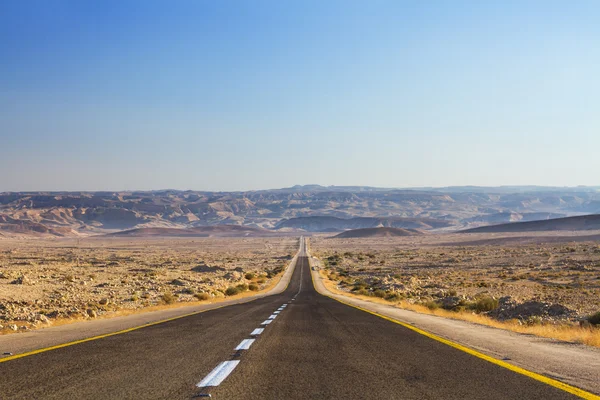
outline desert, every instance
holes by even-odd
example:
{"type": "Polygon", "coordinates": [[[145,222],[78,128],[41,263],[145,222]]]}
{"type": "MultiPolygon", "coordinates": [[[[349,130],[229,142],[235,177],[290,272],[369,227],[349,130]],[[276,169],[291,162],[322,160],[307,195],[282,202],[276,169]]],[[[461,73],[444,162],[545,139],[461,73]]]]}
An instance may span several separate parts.
{"type": "Polygon", "coordinates": [[[3,333],[17,332],[74,321],[101,318],[163,307],[169,307],[203,301],[208,302],[230,297],[259,292],[270,286],[279,276],[297,249],[297,238],[135,238],[103,237],[78,239],[0,239],[0,323],[3,333]]]}
{"type": "Polygon", "coordinates": [[[573,327],[591,330],[593,338],[584,340],[587,344],[600,345],[598,330],[593,326],[600,323],[600,245],[585,234],[560,235],[554,232],[536,232],[538,233],[500,234],[481,233],[409,236],[403,237],[367,237],[346,239],[333,236],[317,235],[311,241],[313,254],[321,261],[323,276],[334,290],[352,296],[360,296],[390,303],[422,312],[433,312],[446,317],[477,316],[476,322],[494,324],[503,328],[536,326],[573,327]]]}

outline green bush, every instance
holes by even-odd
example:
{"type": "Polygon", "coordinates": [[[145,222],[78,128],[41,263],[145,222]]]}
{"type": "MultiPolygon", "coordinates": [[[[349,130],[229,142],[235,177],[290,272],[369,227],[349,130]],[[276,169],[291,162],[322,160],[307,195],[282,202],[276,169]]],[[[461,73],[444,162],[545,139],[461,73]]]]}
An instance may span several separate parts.
{"type": "Polygon", "coordinates": [[[478,300],[474,303],[472,304],[472,308],[477,312],[488,312],[493,310],[497,308],[498,306],[498,300],[495,299],[490,297],[485,297],[478,300]]]}
{"type": "Polygon", "coordinates": [[[253,291],[257,291],[259,290],[259,286],[255,284],[250,284],[248,287],[249,290],[253,291]]]}
{"type": "Polygon", "coordinates": [[[236,287],[240,292],[247,291],[248,289],[248,285],[244,283],[240,284],[239,283],[236,287]]]}
{"type": "Polygon", "coordinates": [[[378,289],[373,292],[374,297],[383,298],[386,296],[386,292],[380,289],[378,289]]]}
{"type": "Polygon", "coordinates": [[[236,287],[228,287],[225,292],[226,295],[228,296],[232,296],[236,295],[240,292],[238,288],[236,287]]]}
{"type": "Polygon", "coordinates": [[[254,273],[249,272],[245,274],[245,278],[248,280],[250,280],[254,279],[255,276],[254,273]]]}
{"type": "Polygon", "coordinates": [[[587,317],[587,320],[590,324],[595,325],[600,325],[600,311],[599,311],[587,317]]]}
{"type": "Polygon", "coordinates": [[[440,308],[440,306],[437,302],[433,301],[428,301],[422,304],[430,310],[435,310],[440,308]]]}
{"type": "Polygon", "coordinates": [[[387,294],[386,292],[385,300],[391,301],[395,301],[400,300],[401,296],[397,293],[392,292],[388,292],[387,294]]]}

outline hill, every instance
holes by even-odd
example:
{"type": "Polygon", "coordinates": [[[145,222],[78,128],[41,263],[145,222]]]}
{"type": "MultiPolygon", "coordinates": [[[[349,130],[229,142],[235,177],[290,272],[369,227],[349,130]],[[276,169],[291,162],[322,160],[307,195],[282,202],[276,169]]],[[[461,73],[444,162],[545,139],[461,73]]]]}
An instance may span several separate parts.
{"type": "Polygon", "coordinates": [[[407,229],[384,227],[380,227],[378,228],[372,228],[356,229],[345,231],[333,237],[336,238],[359,238],[382,237],[398,237],[422,235],[423,233],[419,231],[411,229],[407,229]]]}
{"type": "Polygon", "coordinates": [[[215,226],[209,226],[189,228],[140,228],[112,233],[106,236],[120,237],[124,236],[133,237],[221,237],[272,236],[273,232],[265,229],[245,226],[231,225],[219,225],[215,226]]]}
{"type": "Polygon", "coordinates": [[[275,229],[281,229],[286,228],[299,229],[312,232],[323,232],[342,231],[350,229],[358,229],[384,227],[408,229],[421,229],[426,230],[451,227],[453,225],[451,222],[437,219],[427,218],[380,217],[358,217],[345,219],[331,216],[311,216],[307,217],[301,217],[284,220],[277,224],[275,229]]]}
{"type": "Polygon", "coordinates": [[[234,225],[275,229],[280,233],[288,231],[331,232],[353,229],[383,227],[444,231],[454,231],[486,225],[600,213],[600,190],[596,188],[547,188],[525,187],[481,188],[474,187],[407,189],[393,189],[352,186],[339,187],[331,186],[307,185],[281,189],[235,192],[184,191],[176,190],[101,192],[12,192],[0,193],[0,236],[86,236],[142,228],[162,228],[185,229],[213,225],[234,225]]]}
{"type": "Polygon", "coordinates": [[[522,232],[545,231],[573,231],[596,230],[600,230],[600,214],[552,219],[504,224],[494,225],[475,228],[461,231],[467,233],[487,233],[510,232],[522,232]]]}

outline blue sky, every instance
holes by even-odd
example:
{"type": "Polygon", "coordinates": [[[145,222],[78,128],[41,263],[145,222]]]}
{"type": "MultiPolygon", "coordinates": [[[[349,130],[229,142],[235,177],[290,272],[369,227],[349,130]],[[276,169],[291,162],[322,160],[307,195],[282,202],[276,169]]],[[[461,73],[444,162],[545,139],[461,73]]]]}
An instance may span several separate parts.
{"type": "Polygon", "coordinates": [[[37,190],[101,190],[154,189],[239,190],[281,187],[307,183],[396,187],[466,185],[599,185],[600,168],[600,4],[596,1],[266,1],[39,1],[0,2],[0,191],[37,190]]]}

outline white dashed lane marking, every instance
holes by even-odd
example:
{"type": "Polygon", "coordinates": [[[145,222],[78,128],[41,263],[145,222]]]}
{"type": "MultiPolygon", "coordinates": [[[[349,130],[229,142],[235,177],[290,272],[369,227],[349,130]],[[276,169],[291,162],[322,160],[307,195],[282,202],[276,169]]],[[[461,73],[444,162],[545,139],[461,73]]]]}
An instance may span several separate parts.
{"type": "Polygon", "coordinates": [[[200,387],[207,387],[218,386],[236,367],[240,361],[238,360],[231,361],[226,361],[222,362],[212,371],[200,382],[195,386],[200,387]]]}
{"type": "Polygon", "coordinates": [[[274,320],[277,316],[276,314],[271,314],[273,315],[270,315],[268,319],[274,320]]]}
{"type": "Polygon", "coordinates": [[[257,336],[261,334],[264,330],[264,328],[256,328],[251,334],[251,336],[257,336]]]}
{"type": "Polygon", "coordinates": [[[236,352],[238,350],[248,350],[253,343],[254,343],[255,339],[245,339],[235,348],[236,352]]]}
{"type": "Polygon", "coordinates": [[[281,310],[276,310],[278,311],[273,312],[273,314],[280,314],[281,310]]]}
{"type": "Polygon", "coordinates": [[[263,325],[267,325],[271,323],[272,322],[274,321],[272,319],[268,319],[264,321],[260,324],[263,325]]]}

